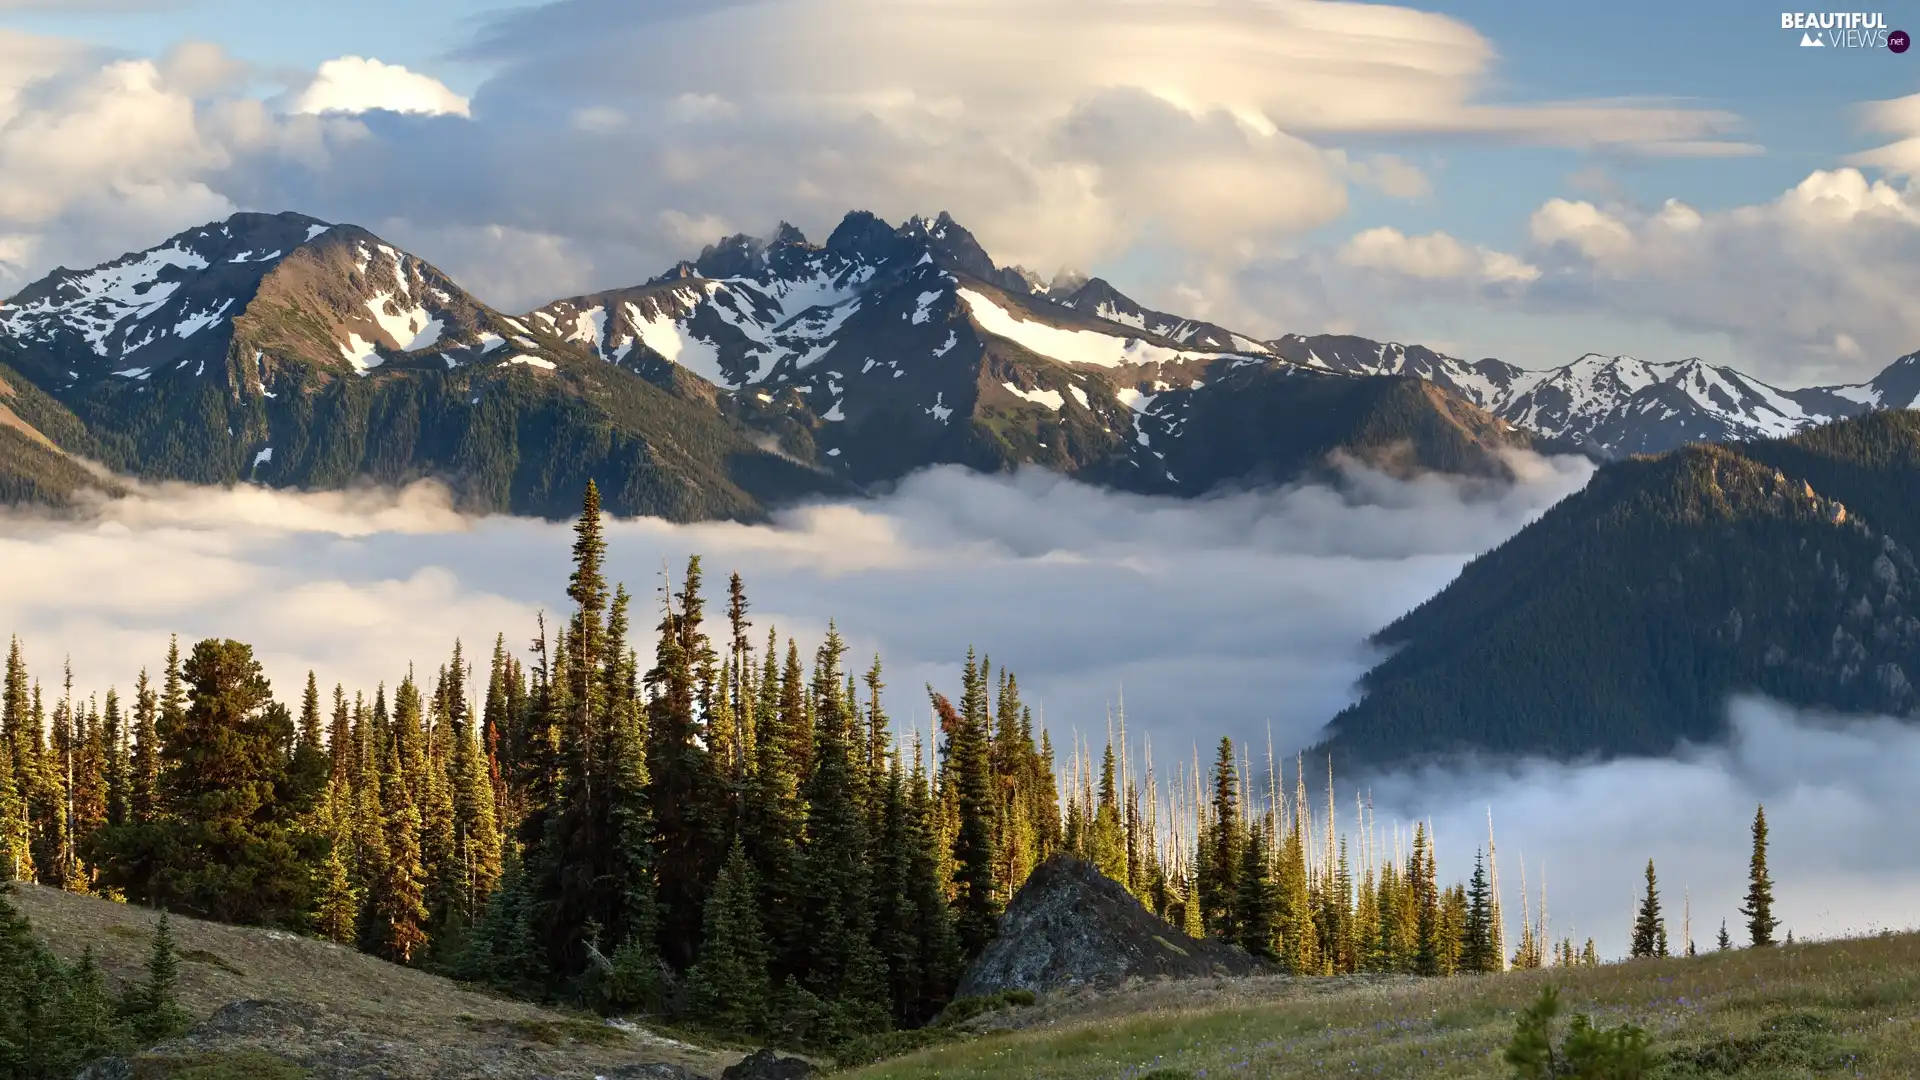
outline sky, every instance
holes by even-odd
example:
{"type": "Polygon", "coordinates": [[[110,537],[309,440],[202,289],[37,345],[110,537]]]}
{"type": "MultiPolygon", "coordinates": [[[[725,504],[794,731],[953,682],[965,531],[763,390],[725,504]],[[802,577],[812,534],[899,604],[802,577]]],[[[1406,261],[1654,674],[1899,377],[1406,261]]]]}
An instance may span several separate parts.
{"type": "MultiPolygon", "coordinates": [[[[1788,386],[1863,380],[1920,343],[1920,195],[1920,52],[1802,45],[1777,12],[1727,0],[1682,4],[1630,0],[1600,9],[1463,0],[1420,8],[1306,0],[566,0],[519,6],[487,0],[276,0],[0,0],[0,294],[62,265],[90,265],[235,210],[295,210],[365,225],[436,263],[490,303],[517,310],[581,290],[635,284],[733,231],[763,235],[787,219],[821,239],[847,209],[868,208],[893,220],[950,209],[1004,263],[1101,273],[1144,302],[1256,334],[1352,332],[1542,368],[1594,351],[1666,362],[1698,355],[1788,386]]],[[[1876,13],[1894,30],[1920,10],[1876,13]]]]}

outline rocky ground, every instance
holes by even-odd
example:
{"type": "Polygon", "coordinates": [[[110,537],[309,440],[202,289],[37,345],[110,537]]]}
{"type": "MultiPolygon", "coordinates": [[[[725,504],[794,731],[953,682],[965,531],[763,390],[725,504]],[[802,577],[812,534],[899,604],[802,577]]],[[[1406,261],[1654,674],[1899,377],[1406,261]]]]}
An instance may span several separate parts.
{"type": "MultiPolygon", "coordinates": [[[[347,948],[287,933],[236,927],[176,917],[171,922],[180,954],[180,1001],[198,1023],[187,1035],[142,1054],[135,1061],[97,1063],[90,1080],[159,1080],[176,1075],[267,1080],[372,1080],[376,1078],[548,1078],[552,1080],[690,1080],[719,1076],[743,1054],[685,1043],[633,1024],[613,1023],[492,996],[423,972],[387,963],[347,948]]],[[[90,944],[110,980],[137,978],[148,954],[153,911],[28,885],[14,891],[14,901],[55,951],[72,958],[90,944]]]]}

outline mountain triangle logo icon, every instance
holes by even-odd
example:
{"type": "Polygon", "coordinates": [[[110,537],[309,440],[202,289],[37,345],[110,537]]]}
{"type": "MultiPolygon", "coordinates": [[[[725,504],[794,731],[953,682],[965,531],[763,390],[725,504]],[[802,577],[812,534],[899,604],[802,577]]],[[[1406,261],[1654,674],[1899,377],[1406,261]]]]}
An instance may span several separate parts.
{"type": "Polygon", "coordinates": [[[1802,47],[1824,47],[1825,43],[1822,39],[1815,37],[1809,33],[1803,33],[1803,37],[1800,45],[1802,47]]]}

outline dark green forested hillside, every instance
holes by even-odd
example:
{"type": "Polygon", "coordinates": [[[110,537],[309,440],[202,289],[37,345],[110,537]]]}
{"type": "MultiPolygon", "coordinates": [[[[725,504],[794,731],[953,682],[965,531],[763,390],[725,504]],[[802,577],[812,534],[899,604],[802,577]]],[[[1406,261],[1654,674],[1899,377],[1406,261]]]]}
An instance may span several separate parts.
{"type": "Polygon", "coordinates": [[[1913,414],[1884,413],[1839,423],[1790,440],[1733,448],[1700,446],[1608,466],[1582,491],[1467,568],[1451,586],[1378,634],[1376,643],[1397,651],[1364,678],[1365,698],[1334,719],[1329,747],[1348,760],[1375,762],[1457,750],[1573,756],[1668,752],[1680,739],[1707,740],[1723,732],[1728,696],[1752,690],[1795,704],[1906,715],[1916,704],[1909,673],[1920,671],[1920,623],[1910,591],[1920,574],[1911,546],[1920,522],[1908,500],[1920,473],[1920,425],[1913,414]]]}
{"type": "Polygon", "coordinates": [[[1246,486],[1293,480],[1322,473],[1331,454],[1342,453],[1401,476],[1430,470],[1469,476],[1510,477],[1502,450],[1531,448],[1533,438],[1426,381],[1409,377],[1350,378],[1293,373],[1284,368],[1250,367],[1193,396],[1184,420],[1186,432],[1165,459],[1170,470],[1196,491],[1224,484],[1246,486]]]}

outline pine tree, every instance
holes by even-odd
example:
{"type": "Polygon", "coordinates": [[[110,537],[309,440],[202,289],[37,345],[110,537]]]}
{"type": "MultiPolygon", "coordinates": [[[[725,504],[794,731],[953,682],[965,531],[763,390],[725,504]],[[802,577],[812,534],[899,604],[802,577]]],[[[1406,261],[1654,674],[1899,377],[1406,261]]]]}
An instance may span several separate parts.
{"type": "Polygon", "coordinates": [[[1253,955],[1267,959],[1278,958],[1274,947],[1276,936],[1276,895],[1262,827],[1255,824],[1242,847],[1242,862],[1237,878],[1233,907],[1236,914],[1236,943],[1253,955]]]}
{"type": "Polygon", "coordinates": [[[320,868],[313,920],[314,929],[325,939],[340,943],[350,943],[357,940],[359,897],[350,878],[347,862],[340,847],[329,843],[326,859],[320,868]]]}
{"type": "Polygon", "coordinates": [[[794,727],[804,706],[799,699],[798,648],[790,642],[785,677],[777,666],[777,631],[770,627],[760,683],[761,700],[756,704],[755,759],[743,796],[742,839],[761,892],[761,921],[771,946],[771,968],[776,984],[803,972],[805,939],[799,917],[798,862],[805,817],[801,795],[794,727]],[[791,687],[794,700],[787,702],[787,687],[791,687]]]}
{"type": "Polygon", "coordinates": [[[957,712],[946,698],[928,688],[946,740],[944,760],[952,775],[958,828],[953,841],[955,903],[959,936],[966,956],[976,956],[996,934],[1001,907],[994,877],[997,860],[993,847],[993,805],[985,678],[971,648],[963,672],[962,706],[957,712]]]}
{"type": "Polygon", "coordinates": [[[1722,919],[1717,939],[1717,948],[1722,951],[1727,950],[1731,948],[1731,940],[1727,928],[1725,919],[1722,919]]]}
{"type": "Polygon", "coordinates": [[[1772,884],[1767,867],[1767,828],[1763,806],[1757,808],[1751,831],[1752,845],[1748,894],[1740,912],[1747,920],[1751,947],[1762,947],[1774,944],[1773,934],[1779,923],[1772,913],[1772,884]]]}
{"type": "Polygon", "coordinates": [[[117,692],[109,689],[102,719],[101,738],[105,755],[106,825],[124,825],[132,819],[131,761],[129,756],[127,722],[122,714],[117,692]]]}
{"type": "Polygon", "coordinates": [[[155,923],[145,982],[129,985],[121,998],[119,1013],[130,1025],[139,1042],[146,1044],[168,1039],[185,1031],[191,1020],[177,1002],[178,961],[167,913],[163,909],[155,923]]]}
{"type": "Polygon", "coordinates": [[[679,970],[692,965],[703,926],[706,893],[716,873],[724,826],[712,785],[714,774],[701,741],[700,675],[714,654],[703,628],[702,572],[698,556],[690,558],[682,587],[676,596],[663,582],[664,608],[654,665],[645,682],[652,694],[648,714],[648,763],[655,834],[654,862],[660,909],[661,945],[669,963],[679,970]]]}
{"type": "Polygon", "coordinates": [[[759,917],[759,891],[742,844],[736,842],[706,904],[704,941],[699,958],[690,973],[689,982],[696,1014],[723,1030],[754,1035],[767,1029],[771,996],[767,953],[759,917]]]}
{"type": "Polygon", "coordinates": [[[501,839],[497,827],[493,784],[473,720],[466,688],[467,676],[461,644],[456,640],[447,680],[447,711],[451,744],[449,765],[455,847],[454,856],[461,868],[460,879],[465,886],[466,894],[458,899],[462,920],[470,925],[497,883],[501,870],[501,839]]]}
{"type": "Polygon", "coordinates": [[[158,743],[158,697],[150,684],[147,673],[143,667],[136,683],[133,725],[133,747],[131,765],[131,808],[134,821],[140,823],[152,821],[157,813],[160,772],[160,749],[158,743]]]}
{"type": "MultiPolygon", "coordinates": [[[[1305,837],[1296,821],[1282,841],[1279,871],[1279,890],[1281,954],[1290,972],[1301,975],[1318,973],[1322,963],[1306,859],[1305,837]]],[[[1234,915],[1236,920],[1242,915],[1236,908],[1234,915]]]]}
{"type": "Polygon", "coordinates": [[[429,915],[424,899],[426,872],[421,862],[420,845],[421,820],[405,781],[399,745],[390,743],[379,776],[386,856],[381,862],[382,880],[372,892],[367,921],[367,938],[374,953],[397,963],[409,963],[428,940],[426,928],[429,915]]]}
{"type": "Polygon", "coordinates": [[[1123,884],[1128,884],[1128,863],[1125,837],[1120,815],[1119,796],[1116,785],[1116,767],[1113,744],[1109,740],[1104,754],[1098,798],[1089,841],[1090,859],[1104,875],[1123,884]]]}
{"type": "MultiPolygon", "coordinates": [[[[1198,867],[1198,890],[1203,923],[1210,934],[1230,939],[1235,935],[1233,903],[1241,857],[1240,846],[1243,836],[1240,825],[1238,772],[1231,739],[1222,737],[1213,772],[1214,792],[1208,820],[1202,827],[1198,867]]],[[[1290,884],[1282,877],[1283,901],[1290,884]]],[[[1284,932],[1291,933],[1292,927],[1284,927],[1284,932]]]]}
{"type": "Polygon", "coordinates": [[[1650,858],[1646,870],[1646,891],[1639,906],[1633,931],[1630,955],[1635,958],[1662,955],[1661,939],[1664,934],[1664,921],[1661,917],[1654,864],[1650,858]]]}
{"type": "Polygon", "coordinates": [[[289,788],[287,745],[292,741],[292,717],[272,702],[271,688],[249,646],[234,641],[210,639],[197,643],[182,672],[192,691],[190,703],[163,727],[160,817],[152,823],[108,829],[102,839],[104,880],[134,900],[228,922],[304,929],[313,906],[313,867],[325,859],[325,840],[303,827],[301,810],[281,797],[289,788]]]}
{"type": "Polygon", "coordinates": [[[1491,894],[1484,861],[1484,852],[1476,850],[1475,869],[1467,892],[1468,908],[1462,946],[1461,969],[1466,972],[1485,973],[1499,971],[1499,964],[1493,943],[1491,894]]]}

